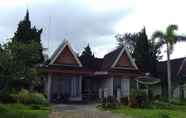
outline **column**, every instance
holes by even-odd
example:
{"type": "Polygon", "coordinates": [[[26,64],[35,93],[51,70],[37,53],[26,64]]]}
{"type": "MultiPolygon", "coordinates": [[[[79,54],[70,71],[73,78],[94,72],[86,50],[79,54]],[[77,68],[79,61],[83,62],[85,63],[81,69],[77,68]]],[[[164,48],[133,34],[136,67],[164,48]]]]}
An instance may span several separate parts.
{"type": "Polygon", "coordinates": [[[51,85],[52,79],[51,81],[52,77],[51,79],[51,74],[48,74],[48,81],[47,90],[48,94],[47,92],[48,100],[49,103],[51,100],[51,85]]]}
{"type": "Polygon", "coordinates": [[[120,104],[121,100],[121,91],[118,87],[117,92],[117,100],[120,104]]]}
{"type": "Polygon", "coordinates": [[[102,88],[99,88],[99,92],[98,90],[99,94],[98,92],[99,98],[102,102],[103,98],[102,92],[103,94],[102,88]]]}
{"type": "Polygon", "coordinates": [[[113,76],[108,79],[110,79],[109,84],[110,82],[109,89],[109,95],[112,96],[113,96],[113,80],[114,82],[113,78],[114,80],[113,76]]]}
{"type": "Polygon", "coordinates": [[[82,76],[80,76],[79,87],[80,91],[79,89],[80,95],[80,100],[82,100],[82,76]]]}

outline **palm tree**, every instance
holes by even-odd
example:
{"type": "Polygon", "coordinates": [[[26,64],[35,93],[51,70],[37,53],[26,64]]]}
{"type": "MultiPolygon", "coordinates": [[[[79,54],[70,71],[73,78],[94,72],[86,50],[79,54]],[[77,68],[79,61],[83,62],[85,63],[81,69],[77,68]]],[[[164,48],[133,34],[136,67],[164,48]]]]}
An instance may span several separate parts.
{"type": "Polygon", "coordinates": [[[172,53],[174,44],[178,42],[179,41],[186,41],[186,39],[185,38],[181,36],[177,36],[175,33],[175,32],[178,28],[178,26],[174,24],[170,24],[172,25],[169,25],[166,29],[165,33],[161,31],[157,31],[153,33],[152,38],[154,40],[158,38],[159,39],[158,41],[159,45],[164,45],[164,44],[166,45],[167,59],[167,73],[168,89],[168,99],[169,101],[172,95],[171,79],[171,70],[170,55],[172,53]]]}

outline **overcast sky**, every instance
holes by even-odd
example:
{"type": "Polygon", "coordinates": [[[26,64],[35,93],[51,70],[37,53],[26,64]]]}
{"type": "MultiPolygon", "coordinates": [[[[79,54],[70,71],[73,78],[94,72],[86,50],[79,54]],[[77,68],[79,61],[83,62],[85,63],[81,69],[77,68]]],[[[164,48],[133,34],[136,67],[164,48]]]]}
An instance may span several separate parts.
{"type": "MultiPolygon", "coordinates": [[[[33,25],[34,25],[38,28],[43,28],[42,39],[43,46],[49,49],[50,55],[65,38],[71,42],[71,44],[76,51],[80,53],[87,44],[89,43],[94,52],[97,57],[102,57],[106,53],[110,51],[116,47],[117,43],[114,37],[117,33],[136,32],[140,31],[145,25],[146,29],[150,39],[152,33],[157,30],[165,30],[166,26],[170,24],[177,24],[179,27],[178,34],[186,34],[186,15],[185,13],[186,9],[184,0],[0,0],[0,42],[2,43],[6,42],[6,39],[12,37],[15,31],[20,20],[22,20],[25,15],[27,7],[30,12],[30,17],[33,25]]],[[[186,43],[185,43],[175,45],[175,50],[171,57],[174,58],[182,57],[186,56],[185,49],[186,51],[186,43]]]]}

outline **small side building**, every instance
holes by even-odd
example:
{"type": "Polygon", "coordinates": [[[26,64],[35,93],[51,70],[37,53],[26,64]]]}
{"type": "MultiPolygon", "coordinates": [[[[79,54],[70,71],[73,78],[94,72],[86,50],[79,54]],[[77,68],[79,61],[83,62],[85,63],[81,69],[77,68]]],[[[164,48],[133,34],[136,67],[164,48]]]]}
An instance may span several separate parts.
{"type": "MultiPolygon", "coordinates": [[[[171,62],[171,79],[172,93],[173,97],[179,98],[181,95],[180,87],[184,88],[182,89],[184,94],[183,95],[184,98],[186,98],[186,85],[184,84],[186,81],[186,58],[180,58],[176,59],[172,59],[171,62]]],[[[167,61],[161,61],[160,63],[159,61],[158,68],[158,74],[160,79],[161,79],[162,95],[163,96],[168,96],[167,90],[168,92],[167,81],[167,61]]]]}

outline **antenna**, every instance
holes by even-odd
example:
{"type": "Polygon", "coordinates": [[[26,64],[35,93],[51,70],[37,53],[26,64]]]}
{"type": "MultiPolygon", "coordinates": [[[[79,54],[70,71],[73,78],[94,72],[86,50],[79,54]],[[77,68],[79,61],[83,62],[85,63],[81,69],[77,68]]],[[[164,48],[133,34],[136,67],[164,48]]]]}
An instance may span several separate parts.
{"type": "Polygon", "coordinates": [[[49,15],[48,29],[47,32],[48,38],[47,36],[48,49],[48,55],[50,55],[50,50],[51,52],[50,48],[50,44],[51,32],[51,15],[49,15]]]}

